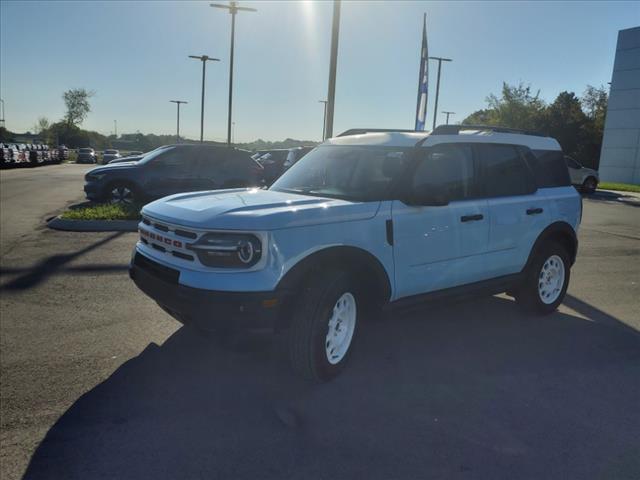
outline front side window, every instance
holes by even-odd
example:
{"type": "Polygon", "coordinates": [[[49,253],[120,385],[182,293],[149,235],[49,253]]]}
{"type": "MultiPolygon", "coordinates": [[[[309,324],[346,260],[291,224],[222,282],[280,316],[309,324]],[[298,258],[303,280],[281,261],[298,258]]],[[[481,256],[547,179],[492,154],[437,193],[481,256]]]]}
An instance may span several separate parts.
{"type": "Polygon", "coordinates": [[[464,144],[442,144],[424,149],[420,154],[421,159],[412,178],[412,190],[416,192],[422,190],[442,196],[449,201],[461,200],[475,197],[474,167],[472,146],[464,144]]]}
{"type": "Polygon", "coordinates": [[[374,201],[386,199],[394,182],[400,177],[407,167],[411,154],[411,148],[365,146],[350,146],[324,145],[313,150],[297,162],[271,186],[270,190],[298,193],[307,195],[334,198],[340,198],[356,201],[374,201]]]}
{"type": "Polygon", "coordinates": [[[579,169],[583,167],[575,160],[572,157],[566,156],[564,157],[566,162],[569,167],[575,169],[579,169]]]}
{"type": "Polygon", "coordinates": [[[480,156],[480,162],[483,172],[483,178],[484,192],[487,197],[499,197],[532,194],[536,189],[529,169],[523,157],[514,145],[486,144],[477,146],[480,156]]]}

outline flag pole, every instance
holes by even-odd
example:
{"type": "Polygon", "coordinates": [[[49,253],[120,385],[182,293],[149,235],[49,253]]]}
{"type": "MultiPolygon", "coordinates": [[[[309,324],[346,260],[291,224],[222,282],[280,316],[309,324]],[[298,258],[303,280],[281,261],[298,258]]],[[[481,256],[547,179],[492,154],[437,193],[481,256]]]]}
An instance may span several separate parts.
{"type": "Polygon", "coordinates": [[[424,130],[426,120],[426,116],[428,95],[428,47],[426,29],[426,13],[423,13],[422,45],[421,49],[419,75],[416,110],[415,129],[417,131],[424,130]]]}

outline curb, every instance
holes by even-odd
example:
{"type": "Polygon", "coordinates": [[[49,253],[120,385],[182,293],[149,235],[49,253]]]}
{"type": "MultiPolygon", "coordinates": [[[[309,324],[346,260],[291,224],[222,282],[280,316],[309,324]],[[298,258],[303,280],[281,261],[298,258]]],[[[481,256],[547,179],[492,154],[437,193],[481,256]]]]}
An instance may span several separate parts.
{"type": "Polygon", "coordinates": [[[66,220],[57,216],[47,220],[47,226],[52,229],[64,231],[87,232],[107,232],[111,231],[126,232],[137,232],[139,220],[115,220],[111,221],[101,220],[66,220]]]}

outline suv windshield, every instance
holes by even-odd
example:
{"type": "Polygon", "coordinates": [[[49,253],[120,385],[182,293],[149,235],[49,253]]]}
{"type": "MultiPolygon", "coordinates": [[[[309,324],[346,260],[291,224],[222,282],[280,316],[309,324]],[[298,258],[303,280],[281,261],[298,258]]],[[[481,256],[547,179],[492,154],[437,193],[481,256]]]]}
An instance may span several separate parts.
{"type": "Polygon", "coordinates": [[[325,145],[317,148],[306,155],[272,185],[270,190],[298,193],[307,195],[361,201],[375,201],[387,198],[392,184],[404,171],[410,157],[411,148],[359,146],[337,146],[325,145]]]}

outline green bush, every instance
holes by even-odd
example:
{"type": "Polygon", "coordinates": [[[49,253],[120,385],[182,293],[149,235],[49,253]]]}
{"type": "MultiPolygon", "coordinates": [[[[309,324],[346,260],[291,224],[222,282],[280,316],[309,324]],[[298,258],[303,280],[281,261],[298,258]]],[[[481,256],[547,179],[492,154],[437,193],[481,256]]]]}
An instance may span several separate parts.
{"type": "Polygon", "coordinates": [[[72,220],[136,220],[140,219],[140,206],[131,206],[116,204],[97,204],[68,210],[61,215],[61,219],[72,220]]]}

